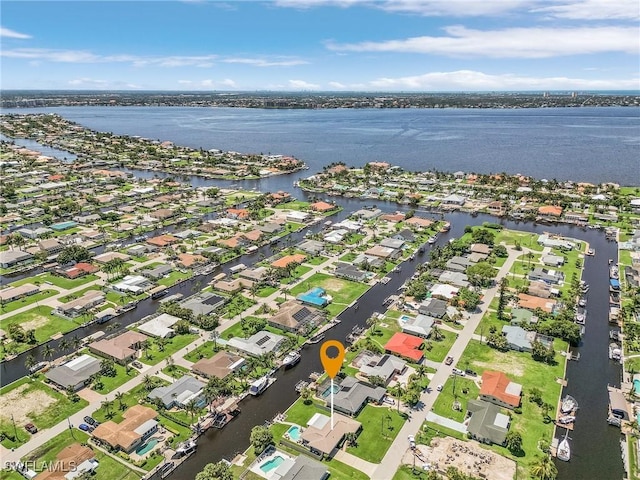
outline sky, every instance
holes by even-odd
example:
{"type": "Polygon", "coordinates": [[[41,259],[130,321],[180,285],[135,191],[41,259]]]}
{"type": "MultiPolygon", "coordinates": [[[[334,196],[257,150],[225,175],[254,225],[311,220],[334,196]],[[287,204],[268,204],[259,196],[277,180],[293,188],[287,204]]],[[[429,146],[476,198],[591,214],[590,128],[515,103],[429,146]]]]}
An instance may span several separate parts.
{"type": "Polygon", "coordinates": [[[59,1],[3,0],[0,4],[0,89],[78,90],[295,91],[448,92],[463,91],[547,91],[640,90],[640,2],[636,0],[300,0],[245,1],[175,0],[159,1],[59,1]]]}

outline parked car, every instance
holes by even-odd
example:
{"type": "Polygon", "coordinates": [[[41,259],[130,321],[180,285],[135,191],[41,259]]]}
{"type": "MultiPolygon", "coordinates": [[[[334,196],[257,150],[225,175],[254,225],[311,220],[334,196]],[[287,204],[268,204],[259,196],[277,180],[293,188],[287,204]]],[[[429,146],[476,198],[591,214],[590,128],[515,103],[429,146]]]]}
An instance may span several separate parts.
{"type": "Polygon", "coordinates": [[[442,391],[443,387],[442,384],[440,384],[437,386],[437,390],[438,392],[442,391]]]}
{"type": "Polygon", "coordinates": [[[82,424],[79,424],[78,428],[81,430],[88,432],[94,429],[88,425],[84,423],[80,423],[82,424]]]}
{"type": "Polygon", "coordinates": [[[89,416],[85,416],[83,419],[85,423],[94,427],[99,425],[99,421],[98,423],[96,420],[89,416]]]}
{"type": "Polygon", "coordinates": [[[38,430],[36,426],[32,423],[27,423],[24,428],[30,433],[33,434],[37,433],[38,430]]]}
{"type": "Polygon", "coordinates": [[[139,369],[143,368],[143,364],[137,360],[132,362],[132,366],[139,369]]]}
{"type": "Polygon", "coordinates": [[[408,435],[408,439],[410,446],[411,449],[415,449],[416,448],[416,444],[415,439],[413,435],[408,435]]]}
{"type": "Polygon", "coordinates": [[[452,356],[448,356],[445,361],[446,366],[447,365],[451,365],[453,363],[454,359],[452,356]]]}
{"type": "Polygon", "coordinates": [[[464,371],[457,368],[453,368],[452,373],[453,371],[453,374],[461,376],[466,376],[466,373],[464,371]]]}
{"type": "Polygon", "coordinates": [[[465,372],[468,375],[473,376],[477,376],[477,374],[474,370],[468,369],[466,369],[465,372]]]}

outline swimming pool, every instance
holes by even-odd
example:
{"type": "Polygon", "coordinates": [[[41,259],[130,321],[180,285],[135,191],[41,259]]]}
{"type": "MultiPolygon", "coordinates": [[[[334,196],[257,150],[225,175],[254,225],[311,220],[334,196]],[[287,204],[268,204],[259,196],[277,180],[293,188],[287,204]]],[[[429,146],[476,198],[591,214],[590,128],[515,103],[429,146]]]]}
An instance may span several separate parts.
{"type": "Polygon", "coordinates": [[[259,467],[264,473],[266,473],[276,468],[283,463],[285,459],[281,456],[280,455],[276,455],[265,462],[259,467]]]}
{"type": "Polygon", "coordinates": [[[301,437],[301,429],[298,425],[293,425],[288,429],[286,433],[288,434],[289,438],[295,441],[298,441],[301,437]]]}
{"type": "Polygon", "coordinates": [[[136,455],[143,455],[149,452],[152,448],[156,446],[159,441],[160,440],[154,437],[153,437],[146,442],[135,450],[136,455]]]}
{"type": "MultiPolygon", "coordinates": [[[[330,386],[321,393],[322,398],[326,398],[330,395],[332,386],[330,386]]],[[[339,385],[333,385],[333,392],[334,394],[339,392],[341,388],[340,387],[339,385]]]]}
{"type": "Polygon", "coordinates": [[[406,315],[402,315],[399,319],[402,323],[405,323],[413,317],[411,317],[406,315]]]}

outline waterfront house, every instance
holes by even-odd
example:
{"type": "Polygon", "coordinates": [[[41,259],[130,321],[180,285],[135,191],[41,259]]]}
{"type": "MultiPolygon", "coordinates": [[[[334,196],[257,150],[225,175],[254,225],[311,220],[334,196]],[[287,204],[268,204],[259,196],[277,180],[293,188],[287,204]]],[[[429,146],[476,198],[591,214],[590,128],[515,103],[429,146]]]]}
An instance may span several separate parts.
{"type": "Polygon", "coordinates": [[[469,400],[467,404],[467,413],[470,417],[467,429],[472,438],[482,443],[504,445],[509,429],[510,421],[509,416],[501,413],[499,406],[490,403],[482,400],[469,400]]]}
{"type": "Polygon", "coordinates": [[[198,315],[208,315],[223,306],[228,300],[227,298],[215,294],[211,292],[202,292],[195,295],[180,303],[180,307],[191,311],[194,317],[198,315]]]}
{"type": "Polygon", "coordinates": [[[75,318],[81,315],[85,312],[105,302],[106,298],[105,294],[103,292],[95,290],[88,290],[81,297],[66,303],[60,305],[56,308],[56,312],[71,318],[75,318]]]}
{"type": "Polygon", "coordinates": [[[227,343],[228,346],[252,356],[256,357],[271,352],[276,353],[280,348],[286,337],[267,331],[259,331],[248,338],[232,337],[227,343]]]}
{"type": "Polygon", "coordinates": [[[326,319],[324,314],[318,309],[303,305],[294,300],[291,300],[282,304],[278,312],[268,319],[268,324],[276,328],[289,332],[304,333],[312,330],[319,325],[326,319]]]}
{"type": "Polygon", "coordinates": [[[397,240],[404,242],[414,242],[416,239],[415,235],[410,229],[406,228],[402,230],[401,230],[392,236],[391,238],[397,240]]]}
{"type": "Polygon", "coordinates": [[[174,336],[175,332],[172,326],[180,320],[180,318],[163,312],[162,314],[138,326],[138,330],[150,336],[160,338],[166,338],[174,336]]]}
{"type": "Polygon", "coordinates": [[[565,260],[563,256],[562,256],[550,254],[546,255],[541,256],[541,262],[546,266],[555,267],[559,267],[563,265],[565,260]]]}
{"type": "Polygon", "coordinates": [[[311,213],[294,210],[287,213],[286,220],[290,222],[299,223],[305,223],[309,221],[312,217],[311,213]]]}
{"type": "Polygon", "coordinates": [[[443,300],[431,297],[427,298],[420,303],[418,310],[421,314],[439,319],[441,319],[445,316],[447,307],[447,302],[443,300]]]}
{"type": "Polygon", "coordinates": [[[528,276],[529,280],[534,281],[540,281],[544,282],[548,284],[561,284],[564,280],[564,274],[562,271],[552,270],[540,267],[536,267],[533,271],[530,272],[528,276]]]}
{"type": "Polygon", "coordinates": [[[520,293],[518,296],[518,307],[534,311],[538,308],[548,313],[552,313],[555,308],[557,303],[555,300],[547,298],[530,295],[529,294],[520,293]]]}
{"type": "Polygon", "coordinates": [[[361,375],[368,378],[374,377],[378,377],[382,379],[386,385],[398,375],[403,374],[407,368],[406,361],[393,355],[386,354],[382,355],[365,350],[357,356],[353,363],[355,367],[359,369],[361,375]]]}
{"type": "Polygon", "coordinates": [[[122,414],[123,418],[122,422],[118,423],[109,420],[97,426],[92,433],[94,440],[103,445],[106,445],[114,449],[130,453],[158,431],[158,423],[156,420],[158,414],[154,409],[141,405],[134,405],[128,409],[122,414]]]}
{"type": "Polygon", "coordinates": [[[422,217],[413,216],[405,221],[405,225],[407,225],[417,230],[420,230],[428,228],[433,225],[434,221],[429,219],[421,218],[422,217]]]}
{"type": "Polygon", "coordinates": [[[49,370],[45,374],[45,378],[50,382],[54,384],[63,390],[71,389],[76,391],[90,383],[92,376],[101,370],[100,360],[88,354],[84,354],[49,370]]]}
{"type": "Polygon", "coordinates": [[[142,293],[149,289],[153,287],[153,283],[147,278],[143,276],[139,275],[127,275],[121,280],[110,287],[116,291],[125,293],[129,292],[135,295],[142,293]]]}
{"type": "Polygon", "coordinates": [[[382,245],[376,245],[364,251],[365,255],[377,257],[383,259],[387,259],[391,260],[396,258],[400,255],[401,251],[394,248],[381,246],[382,245]]]}
{"type": "Polygon", "coordinates": [[[448,206],[455,206],[459,207],[463,206],[466,200],[467,199],[463,196],[455,194],[452,194],[442,198],[442,204],[448,206]]]}
{"type": "Polygon", "coordinates": [[[328,212],[337,208],[335,205],[326,202],[320,201],[313,203],[308,207],[313,211],[316,211],[322,213],[328,212]]]}
{"type": "Polygon", "coordinates": [[[109,339],[105,339],[94,342],[88,345],[90,351],[103,357],[111,359],[120,364],[124,365],[129,362],[136,359],[138,351],[141,349],[142,343],[146,341],[149,337],[133,330],[127,330],[126,332],[109,339]]]}
{"type": "Polygon", "coordinates": [[[62,269],[62,268],[56,270],[56,274],[72,279],[78,278],[83,276],[92,274],[98,271],[98,268],[88,263],[80,262],[70,267],[62,269]]]}
{"type": "Polygon", "coordinates": [[[193,400],[199,404],[203,404],[202,391],[205,385],[204,383],[190,375],[185,375],[176,381],[166,386],[154,388],[148,395],[148,398],[152,400],[158,399],[164,405],[166,409],[170,409],[174,407],[184,408],[189,402],[193,400]]]}
{"type": "Polygon", "coordinates": [[[467,275],[461,272],[456,272],[445,270],[440,275],[438,278],[438,281],[444,283],[448,283],[461,288],[465,287],[469,287],[470,283],[469,283],[467,275]]]}
{"type": "Polygon", "coordinates": [[[313,287],[313,288],[296,296],[297,300],[305,304],[320,308],[324,307],[329,304],[332,300],[331,296],[328,295],[325,290],[320,287],[313,287]]]}
{"type": "Polygon", "coordinates": [[[532,323],[536,323],[538,320],[538,318],[534,316],[533,311],[527,309],[521,308],[514,308],[511,310],[510,325],[528,325],[532,323]]]}
{"type": "Polygon", "coordinates": [[[329,457],[333,456],[336,450],[342,443],[348,433],[358,433],[362,427],[361,423],[353,419],[336,412],[333,416],[333,423],[329,416],[319,413],[315,413],[307,423],[301,434],[301,443],[313,452],[329,457]]]}
{"type": "Polygon", "coordinates": [[[172,235],[164,234],[158,236],[147,239],[146,242],[151,245],[161,248],[165,248],[166,247],[174,244],[180,242],[180,239],[172,235]]]}
{"type": "Polygon", "coordinates": [[[334,265],[335,266],[334,275],[337,277],[359,282],[366,282],[368,278],[368,272],[359,269],[354,265],[343,262],[335,262],[334,265]]]}
{"type": "Polygon", "coordinates": [[[324,243],[316,240],[306,240],[298,245],[297,248],[308,254],[313,256],[321,254],[324,249],[324,243]]]}
{"type": "Polygon", "coordinates": [[[360,253],[353,259],[352,264],[359,266],[365,265],[372,268],[381,268],[385,265],[384,259],[377,257],[360,253]]]}
{"type": "Polygon", "coordinates": [[[416,317],[410,318],[401,323],[402,332],[405,333],[426,339],[430,336],[433,326],[437,321],[437,319],[419,313],[416,317]]]}
{"type": "Polygon", "coordinates": [[[5,304],[19,299],[25,297],[37,294],[41,289],[37,286],[29,283],[14,287],[10,287],[0,290],[0,303],[5,304]]]}
{"type": "Polygon", "coordinates": [[[140,270],[140,272],[143,276],[152,280],[156,281],[164,277],[173,271],[173,267],[168,264],[162,264],[152,268],[140,270]]]}
{"type": "Polygon", "coordinates": [[[190,268],[195,266],[204,264],[208,262],[207,258],[201,255],[197,255],[186,253],[181,253],[177,255],[176,264],[180,267],[186,268],[190,268]]]}
{"type": "Polygon", "coordinates": [[[522,385],[511,381],[504,373],[497,371],[492,371],[486,370],[482,375],[481,388],[479,394],[480,399],[508,409],[513,409],[519,406],[521,402],[522,390],[522,385]]]}
{"type": "MultiPolygon", "coordinates": [[[[89,446],[81,445],[78,442],[64,447],[56,456],[54,461],[49,462],[42,462],[45,469],[34,478],[34,480],[71,480],[80,477],[86,478],[86,475],[92,475],[99,465],[94,452],[89,446]]],[[[25,475],[24,470],[21,474],[25,475]]]]}
{"type": "Polygon", "coordinates": [[[194,363],[191,368],[194,373],[201,375],[207,378],[212,378],[214,377],[223,379],[230,375],[238,373],[245,364],[246,362],[244,358],[236,354],[222,350],[217,353],[211,358],[203,358],[194,363]]]}
{"type": "Polygon", "coordinates": [[[286,255],[271,263],[271,266],[275,268],[285,268],[291,264],[300,264],[306,260],[306,256],[302,254],[294,254],[292,255],[286,255]]]}
{"type": "Polygon", "coordinates": [[[93,260],[98,263],[104,264],[112,260],[116,259],[120,259],[126,262],[132,258],[128,255],[117,252],[107,252],[102,254],[101,254],[94,257],[93,260]]]}
{"type": "Polygon", "coordinates": [[[17,249],[12,250],[0,251],[0,267],[6,269],[14,267],[21,265],[25,265],[33,261],[33,255],[27,252],[17,249]]]}
{"type": "Polygon", "coordinates": [[[44,252],[48,255],[55,255],[59,253],[64,250],[65,246],[57,240],[52,238],[53,239],[49,239],[41,240],[38,244],[40,250],[44,252]]]}
{"type": "Polygon", "coordinates": [[[519,326],[509,325],[504,325],[502,328],[502,333],[506,338],[510,349],[513,350],[523,352],[531,352],[533,343],[537,341],[541,343],[547,348],[553,344],[553,338],[545,335],[539,334],[534,331],[528,331],[519,326]]]}
{"type": "Polygon", "coordinates": [[[538,207],[538,214],[542,219],[558,220],[562,215],[563,209],[561,206],[551,205],[546,205],[538,207]]]}
{"type": "MultiPolygon", "coordinates": [[[[335,392],[333,396],[333,404],[335,410],[350,416],[356,416],[368,402],[381,403],[386,393],[386,389],[382,387],[375,387],[367,383],[359,381],[356,378],[347,376],[338,383],[339,391],[335,392]]],[[[325,392],[327,388],[331,388],[330,382],[324,382],[319,388],[320,392],[325,392]]],[[[328,406],[330,400],[330,394],[325,397],[328,406]]]]}

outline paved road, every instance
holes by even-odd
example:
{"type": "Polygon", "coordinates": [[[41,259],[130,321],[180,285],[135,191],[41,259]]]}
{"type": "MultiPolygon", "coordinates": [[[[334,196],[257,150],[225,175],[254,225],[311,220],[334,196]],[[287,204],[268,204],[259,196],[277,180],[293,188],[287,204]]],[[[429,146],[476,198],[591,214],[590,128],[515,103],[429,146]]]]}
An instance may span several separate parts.
{"type": "MultiPolygon", "coordinates": [[[[433,387],[429,393],[422,393],[421,398],[421,408],[417,410],[410,410],[409,420],[404,425],[391,445],[382,461],[371,476],[372,480],[387,480],[392,478],[400,466],[404,455],[409,447],[407,438],[410,434],[416,436],[440,394],[433,387]]],[[[482,303],[479,307],[479,311],[470,315],[463,329],[458,332],[458,337],[448,353],[457,361],[462,355],[469,342],[473,337],[474,333],[489,305],[499,289],[499,281],[508,274],[517,257],[527,251],[517,251],[508,247],[509,256],[501,268],[496,278],[495,286],[485,292],[482,303]]],[[[456,362],[448,366],[443,363],[438,365],[438,369],[429,384],[433,386],[440,384],[444,385],[451,374],[456,362]]]]}

